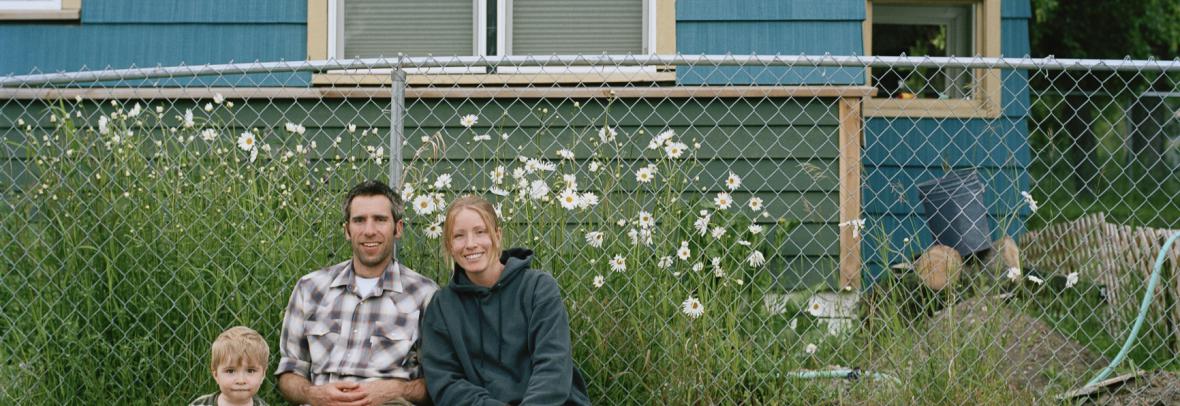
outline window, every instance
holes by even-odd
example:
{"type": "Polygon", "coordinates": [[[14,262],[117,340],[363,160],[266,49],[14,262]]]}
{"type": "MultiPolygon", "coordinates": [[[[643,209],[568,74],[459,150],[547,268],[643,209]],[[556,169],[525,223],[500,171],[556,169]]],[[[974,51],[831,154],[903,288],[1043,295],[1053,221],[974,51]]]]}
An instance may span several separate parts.
{"type": "Polygon", "coordinates": [[[0,0],[0,20],[78,20],[80,15],[81,0],[0,0]]]}
{"type": "Polygon", "coordinates": [[[61,0],[0,0],[0,10],[9,11],[50,11],[61,10],[61,0]]]}
{"type": "MultiPolygon", "coordinates": [[[[999,0],[956,1],[952,0],[933,1],[869,0],[869,16],[866,20],[866,55],[899,56],[897,55],[947,57],[999,56],[999,0]]],[[[999,75],[997,69],[933,68],[878,68],[870,69],[870,84],[878,90],[876,96],[865,103],[865,115],[870,116],[994,117],[999,115],[999,75]]]]}
{"type": "MultiPolygon", "coordinates": [[[[406,0],[394,2],[389,0],[323,0],[323,22],[318,16],[316,0],[309,1],[309,59],[396,57],[399,53],[409,56],[433,56],[441,59],[453,56],[559,55],[642,54],[673,51],[674,14],[672,0],[406,0]]],[[[502,67],[496,73],[535,73],[558,74],[591,72],[582,68],[533,69],[502,67]]],[[[487,73],[482,71],[431,70],[409,73],[487,73]]]]}

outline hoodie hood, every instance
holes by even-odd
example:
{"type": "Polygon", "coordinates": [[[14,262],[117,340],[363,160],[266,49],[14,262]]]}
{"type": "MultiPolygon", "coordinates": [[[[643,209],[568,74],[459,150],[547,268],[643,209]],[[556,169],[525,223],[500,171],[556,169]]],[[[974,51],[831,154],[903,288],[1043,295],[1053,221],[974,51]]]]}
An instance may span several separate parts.
{"type": "Polygon", "coordinates": [[[525,248],[511,248],[502,252],[499,261],[505,266],[496,283],[491,287],[486,287],[475,284],[468,278],[464,270],[456,264],[453,270],[452,281],[449,285],[450,289],[461,295],[468,295],[485,296],[508,285],[518,278],[530,265],[533,258],[533,251],[525,248]]]}

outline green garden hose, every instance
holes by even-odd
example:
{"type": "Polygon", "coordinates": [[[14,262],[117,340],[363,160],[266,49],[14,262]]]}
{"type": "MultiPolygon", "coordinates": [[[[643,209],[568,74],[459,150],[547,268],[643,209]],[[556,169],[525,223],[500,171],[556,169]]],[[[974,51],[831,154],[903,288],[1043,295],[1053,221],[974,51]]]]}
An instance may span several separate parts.
{"type": "Polygon", "coordinates": [[[1108,366],[1086,384],[1086,387],[1092,386],[1108,377],[1114,370],[1126,357],[1137,338],[1138,333],[1144,321],[1149,308],[1153,300],[1155,289],[1159,282],[1161,269],[1167,253],[1170,247],[1180,236],[1180,231],[1170,237],[1165,243],[1157,256],[1152,274],[1140,305],[1138,315],[1129,334],[1120,351],[1108,366]]]}

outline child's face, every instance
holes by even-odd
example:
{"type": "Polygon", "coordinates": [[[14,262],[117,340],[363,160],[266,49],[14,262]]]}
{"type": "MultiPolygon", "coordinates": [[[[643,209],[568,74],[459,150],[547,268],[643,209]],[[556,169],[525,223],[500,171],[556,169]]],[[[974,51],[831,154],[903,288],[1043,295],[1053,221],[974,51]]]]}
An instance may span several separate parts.
{"type": "Polygon", "coordinates": [[[246,361],[235,363],[229,363],[220,366],[212,372],[219,387],[222,396],[234,403],[244,403],[250,400],[258,391],[265,374],[265,367],[246,361]]]}

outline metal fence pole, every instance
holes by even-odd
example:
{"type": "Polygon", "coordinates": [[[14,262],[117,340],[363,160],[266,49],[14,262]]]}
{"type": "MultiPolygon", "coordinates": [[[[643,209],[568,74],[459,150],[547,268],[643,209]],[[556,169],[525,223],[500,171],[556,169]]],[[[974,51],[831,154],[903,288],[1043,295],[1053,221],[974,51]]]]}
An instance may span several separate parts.
{"type": "Polygon", "coordinates": [[[406,73],[399,65],[391,72],[392,80],[391,121],[389,147],[390,151],[389,170],[389,184],[396,189],[400,189],[402,165],[402,154],[401,148],[404,137],[404,120],[406,73]]]}

